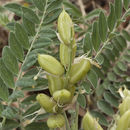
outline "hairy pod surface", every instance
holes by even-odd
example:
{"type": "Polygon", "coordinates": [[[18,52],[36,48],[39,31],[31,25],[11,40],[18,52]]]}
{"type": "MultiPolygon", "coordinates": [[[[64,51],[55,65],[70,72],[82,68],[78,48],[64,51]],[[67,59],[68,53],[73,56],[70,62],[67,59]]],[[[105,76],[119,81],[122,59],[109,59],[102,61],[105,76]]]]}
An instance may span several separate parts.
{"type": "Polygon", "coordinates": [[[90,69],[91,68],[91,64],[89,60],[82,58],[84,59],[82,59],[77,63],[73,64],[70,71],[70,83],[74,84],[78,82],[83,78],[84,78],[87,73],[90,69]]]}
{"type": "Polygon", "coordinates": [[[41,106],[42,107],[43,107],[46,112],[55,113],[58,111],[58,107],[55,101],[48,96],[44,94],[38,94],[36,98],[36,99],[39,103],[41,106]]]}
{"type": "Polygon", "coordinates": [[[64,88],[64,82],[63,77],[55,77],[47,74],[48,84],[49,90],[52,96],[53,96],[53,93],[58,90],[60,90],[64,88]]]}
{"type": "Polygon", "coordinates": [[[71,44],[72,39],[73,41],[74,35],[74,30],[73,23],[68,13],[64,10],[63,10],[59,16],[58,21],[58,30],[60,37],[64,44],[68,45],[71,44]]]}
{"type": "Polygon", "coordinates": [[[71,51],[68,45],[67,47],[65,44],[61,43],[60,46],[60,60],[63,66],[64,65],[66,68],[69,64],[70,60],[70,53],[72,53],[72,63],[73,63],[75,56],[77,47],[75,41],[76,40],[74,40],[72,48],[72,52],[69,51],[71,51]]]}
{"type": "Polygon", "coordinates": [[[71,98],[71,92],[67,91],[69,90],[63,89],[61,90],[59,90],[53,93],[53,96],[54,100],[61,104],[65,104],[70,102],[71,98]]]}
{"type": "Polygon", "coordinates": [[[122,116],[127,110],[130,110],[130,96],[127,96],[127,97],[123,99],[123,101],[119,106],[120,115],[122,116]]]}
{"type": "Polygon", "coordinates": [[[64,126],[65,124],[65,119],[63,115],[61,114],[55,114],[57,115],[53,115],[48,118],[47,123],[48,127],[51,128],[60,128],[64,126]]]}
{"type": "Polygon", "coordinates": [[[119,119],[117,123],[117,127],[116,130],[128,130],[128,129],[130,126],[130,109],[124,113],[119,119]]]}
{"type": "Polygon", "coordinates": [[[91,116],[89,112],[87,112],[83,118],[82,122],[82,126],[84,130],[103,130],[103,129],[96,120],[96,119],[91,116]]]}
{"type": "Polygon", "coordinates": [[[49,73],[59,76],[64,74],[64,68],[58,60],[53,57],[49,55],[42,54],[38,54],[38,61],[40,65],[43,69],[49,73]]]}

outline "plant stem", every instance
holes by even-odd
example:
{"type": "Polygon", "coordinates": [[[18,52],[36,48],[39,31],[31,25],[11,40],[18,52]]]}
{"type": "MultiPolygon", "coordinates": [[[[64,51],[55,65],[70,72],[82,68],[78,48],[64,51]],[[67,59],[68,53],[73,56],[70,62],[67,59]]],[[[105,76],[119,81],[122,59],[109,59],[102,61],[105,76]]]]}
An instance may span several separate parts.
{"type": "Polygon", "coordinates": [[[3,117],[2,123],[1,121],[2,126],[5,124],[6,118],[7,117],[3,117]]]}
{"type": "Polygon", "coordinates": [[[40,68],[38,73],[35,75],[33,79],[36,80],[40,74],[42,70],[42,68],[40,68]]]}
{"type": "Polygon", "coordinates": [[[67,70],[66,77],[68,76],[71,68],[72,62],[72,42],[69,47],[69,54],[70,52],[69,56],[70,54],[69,61],[69,65],[67,70]]]}
{"type": "MultiPolygon", "coordinates": [[[[116,25],[113,30],[114,31],[110,32],[110,34],[109,33],[108,38],[101,48],[97,53],[95,57],[95,59],[96,59],[98,55],[102,52],[104,48],[108,43],[111,39],[109,37],[110,35],[111,34],[115,32],[117,27],[118,27],[118,23],[116,23],[116,25]]],[[[123,20],[124,14],[122,18],[121,20],[123,20]]]]}
{"type": "MultiPolygon", "coordinates": [[[[30,53],[32,49],[33,45],[35,42],[38,36],[43,22],[45,15],[47,7],[47,4],[48,0],[46,0],[46,4],[45,9],[43,13],[43,15],[40,23],[38,27],[37,33],[35,34],[34,39],[33,39],[30,47],[27,53],[22,65],[19,73],[18,76],[17,80],[21,77],[22,69],[23,64],[24,65],[26,61],[28,56],[30,53]]],[[[18,87],[16,85],[14,90],[18,87]]]]}
{"type": "Polygon", "coordinates": [[[66,74],[66,80],[65,87],[68,88],[69,78],[69,74],[71,69],[72,61],[72,41],[69,47],[69,56],[70,54],[69,60],[69,64],[66,74]]]}
{"type": "Polygon", "coordinates": [[[21,130],[24,130],[24,128],[22,120],[22,110],[19,108],[21,108],[20,104],[20,100],[18,99],[17,98],[18,107],[19,109],[18,114],[20,125],[21,130]]]}
{"type": "Polygon", "coordinates": [[[79,103],[77,101],[76,106],[76,113],[75,126],[76,130],[78,130],[78,119],[79,107],[79,103]]]}
{"type": "Polygon", "coordinates": [[[95,59],[96,59],[98,55],[102,52],[105,46],[106,46],[110,39],[108,39],[103,45],[99,51],[97,53],[95,57],[95,59]]]}
{"type": "MultiPolygon", "coordinates": [[[[22,67],[25,63],[27,59],[27,58],[30,53],[32,49],[33,45],[35,42],[38,36],[43,22],[47,8],[47,6],[48,0],[46,0],[45,11],[44,9],[43,15],[41,19],[40,23],[38,27],[38,29],[33,39],[30,47],[23,62],[21,66],[20,70],[18,74],[17,79],[18,80],[21,78],[22,74],[22,67]]],[[[3,127],[6,121],[6,117],[3,117],[2,123],[2,127],[3,127]]],[[[8,106],[10,106],[12,104],[13,100],[10,100],[9,104],[8,102],[8,106]]],[[[17,88],[16,84],[14,89],[13,90],[13,94],[16,90],[17,88]]],[[[24,128],[20,128],[23,130],[24,130],[24,128]]],[[[21,119],[20,118],[20,120],[21,120],[21,119]]]]}
{"type": "Polygon", "coordinates": [[[66,121],[66,130],[71,130],[70,127],[68,119],[66,115],[66,114],[65,110],[63,113],[66,121]]]}

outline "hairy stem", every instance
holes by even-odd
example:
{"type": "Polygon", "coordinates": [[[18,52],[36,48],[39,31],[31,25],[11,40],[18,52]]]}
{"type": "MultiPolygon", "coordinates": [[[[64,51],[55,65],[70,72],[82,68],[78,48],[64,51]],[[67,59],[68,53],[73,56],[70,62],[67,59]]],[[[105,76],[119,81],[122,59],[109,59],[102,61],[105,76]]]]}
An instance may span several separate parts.
{"type": "MultiPolygon", "coordinates": [[[[118,24],[119,21],[117,21],[116,25],[113,30],[108,36],[108,38],[106,42],[105,42],[101,48],[97,53],[95,57],[95,59],[96,59],[98,55],[102,52],[104,48],[108,43],[111,39],[109,38],[110,34],[115,33],[116,29],[119,25],[118,24]]],[[[125,12],[124,14],[120,20],[123,20],[125,16],[125,12]]],[[[120,22],[120,24],[121,24],[121,23],[120,22]]]]}
{"type": "Polygon", "coordinates": [[[108,39],[103,45],[99,51],[97,53],[95,57],[95,59],[96,59],[98,55],[102,52],[104,48],[108,43],[110,39],[108,39]]]}
{"type": "MultiPolygon", "coordinates": [[[[44,19],[47,7],[47,4],[48,0],[46,0],[46,4],[45,9],[43,13],[43,15],[41,19],[41,21],[38,27],[37,33],[35,34],[34,39],[33,39],[30,47],[27,53],[22,65],[19,73],[18,76],[17,80],[21,77],[22,73],[21,75],[22,71],[22,67],[25,63],[27,59],[27,58],[30,53],[32,49],[33,45],[35,42],[38,36],[41,29],[42,24],[44,19]]],[[[14,90],[18,87],[16,85],[14,90]]]]}
{"type": "Polygon", "coordinates": [[[3,128],[4,123],[5,125],[6,117],[3,117],[2,123],[1,121],[2,126],[3,128]]]}

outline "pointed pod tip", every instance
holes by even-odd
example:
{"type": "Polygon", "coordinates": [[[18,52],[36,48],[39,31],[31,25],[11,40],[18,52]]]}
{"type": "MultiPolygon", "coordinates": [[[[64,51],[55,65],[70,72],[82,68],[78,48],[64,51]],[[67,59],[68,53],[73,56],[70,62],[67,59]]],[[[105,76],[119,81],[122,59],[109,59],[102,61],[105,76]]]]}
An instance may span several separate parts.
{"type": "Polygon", "coordinates": [[[39,59],[41,56],[42,55],[38,53],[37,58],[39,59]]]}
{"type": "Polygon", "coordinates": [[[38,94],[36,97],[37,102],[39,99],[42,95],[43,94],[38,94]]]}

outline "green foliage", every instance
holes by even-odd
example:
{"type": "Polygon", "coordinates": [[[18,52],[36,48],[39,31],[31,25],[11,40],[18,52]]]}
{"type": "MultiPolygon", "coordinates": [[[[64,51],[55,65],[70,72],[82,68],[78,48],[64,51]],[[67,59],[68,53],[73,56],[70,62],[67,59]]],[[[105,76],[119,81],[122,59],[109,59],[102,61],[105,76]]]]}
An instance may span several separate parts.
{"type": "Polygon", "coordinates": [[[99,31],[98,22],[97,21],[93,23],[93,27],[92,36],[92,40],[93,46],[95,50],[95,51],[99,51],[98,50],[100,46],[101,40],[100,41],[99,31]]]}
{"type": "Polygon", "coordinates": [[[9,21],[8,16],[1,14],[0,15],[0,25],[5,27],[7,23],[8,25],[9,21]]]}
{"type": "Polygon", "coordinates": [[[9,40],[9,44],[12,51],[13,54],[14,52],[14,57],[15,55],[17,59],[21,61],[23,61],[24,56],[23,51],[23,49],[20,44],[16,38],[15,34],[12,32],[10,32],[9,40]]]}
{"type": "Polygon", "coordinates": [[[101,40],[104,42],[106,41],[107,31],[107,23],[105,15],[101,10],[101,12],[99,16],[99,23],[98,28],[99,26],[99,32],[101,40]]]}
{"type": "Polygon", "coordinates": [[[3,48],[2,55],[2,59],[7,68],[13,73],[17,75],[19,70],[18,67],[18,62],[14,55],[13,54],[10,48],[6,46],[3,48]]]}
{"type": "Polygon", "coordinates": [[[109,15],[107,20],[109,29],[111,32],[113,31],[116,21],[115,13],[114,6],[111,2],[110,4],[110,11],[111,11],[109,15]]]}
{"type": "Polygon", "coordinates": [[[23,25],[21,25],[18,23],[16,23],[15,26],[15,34],[16,38],[20,44],[21,44],[23,48],[28,49],[29,47],[29,40],[27,34],[25,30],[22,26],[23,25]]]}
{"type": "Polygon", "coordinates": [[[7,87],[4,83],[0,77],[0,97],[3,101],[7,101],[8,100],[9,92],[7,87]]]}
{"type": "Polygon", "coordinates": [[[122,14],[122,0],[115,0],[115,5],[114,3],[115,7],[115,10],[116,18],[119,20],[122,14]]]}
{"type": "MultiPolygon", "coordinates": [[[[2,51],[2,57],[0,60],[0,116],[3,129],[11,129],[23,127],[27,130],[39,129],[40,130],[48,130],[47,123],[42,120],[48,118],[49,114],[42,111],[41,113],[39,104],[36,101],[36,93],[48,89],[48,82],[43,71],[42,72],[37,62],[37,57],[38,53],[50,54],[59,59],[58,54],[57,47],[59,47],[60,42],[57,37],[55,24],[62,9],[62,5],[64,5],[64,9],[67,10],[76,24],[75,31],[80,39],[77,49],[78,50],[76,55],[79,56],[86,54],[91,59],[93,64],[92,68],[81,83],[77,84],[78,87],[75,94],[79,93],[77,100],[78,104],[84,109],[88,108],[92,108],[90,111],[94,117],[99,118],[99,123],[107,127],[112,120],[112,116],[117,110],[121,99],[118,92],[119,88],[124,85],[129,88],[130,83],[128,69],[128,65],[130,61],[130,47],[128,43],[130,40],[130,33],[124,29],[119,31],[118,26],[130,15],[129,4],[129,0],[119,0],[115,0],[114,4],[110,3],[110,14],[107,16],[105,11],[101,9],[96,9],[84,16],[76,6],[69,2],[64,0],[32,0],[29,8],[16,3],[9,3],[4,6],[4,8],[14,13],[22,19],[16,22],[14,21],[9,22],[8,17],[0,14],[0,24],[9,29],[9,45],[4,47],[2,51]],[[83,24],[87,29],[82,28],[77,24],[83,24]],[[86,103],[86,96],[90,98],[90,106],[88,99],[86,103]],[[123,15],[123,6],[126,12],[123,15]],[[11,104],[17,102],[17,106],[11,104]],[[29,119],[30,123],[26,123],[29,119]],[[25,96],[26,92],[28,96],[25,96]]],[[[76,114],[75,116],[77,120],[76,114]]]]}
{"type": "Polygon", "coordinates": [[[13,88],[14,88],[14,79],[12,78],[14,78],[12,73],[7,69],[2,59],[0,59],[0,76],[3,81],[8,87],[13,88]]]}
{"type": "Polygon", "coordinates": [[[79,94],[77,100],[81,107],[84,108],[86,107],[86,100],[84,95],[79,94]]]}

